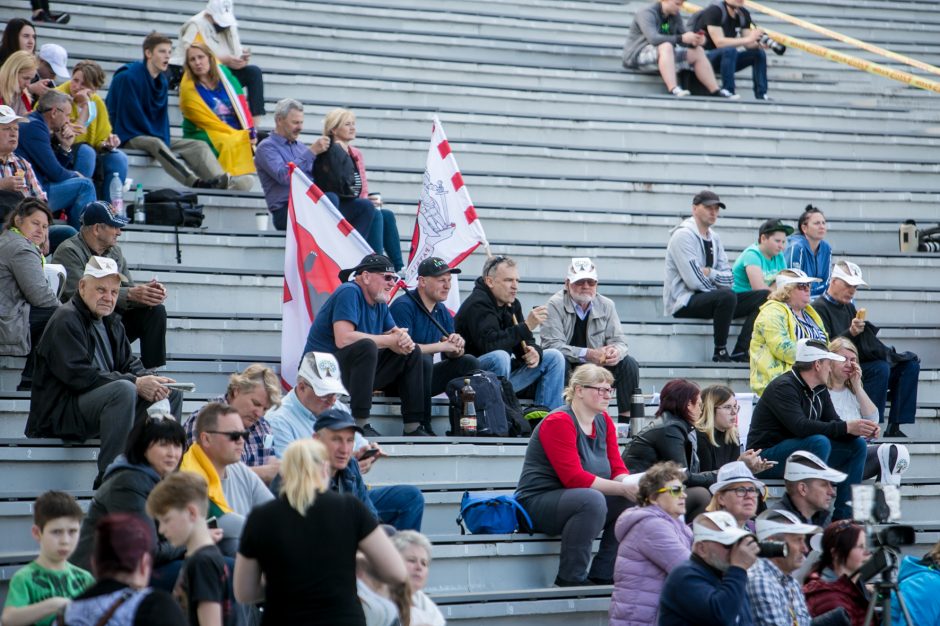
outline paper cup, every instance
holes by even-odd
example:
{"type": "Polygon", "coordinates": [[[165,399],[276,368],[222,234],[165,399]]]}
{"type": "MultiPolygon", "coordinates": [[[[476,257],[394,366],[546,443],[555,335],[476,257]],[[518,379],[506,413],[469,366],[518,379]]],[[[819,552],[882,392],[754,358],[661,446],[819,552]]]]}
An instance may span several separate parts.
{"type": "Polygon", "coordinates": [[[260,231],[264,231],[268,230],[269,220],[269,214],[266,212],[258,212],[255,214],[256,222],[256,229],[260,231]]]}

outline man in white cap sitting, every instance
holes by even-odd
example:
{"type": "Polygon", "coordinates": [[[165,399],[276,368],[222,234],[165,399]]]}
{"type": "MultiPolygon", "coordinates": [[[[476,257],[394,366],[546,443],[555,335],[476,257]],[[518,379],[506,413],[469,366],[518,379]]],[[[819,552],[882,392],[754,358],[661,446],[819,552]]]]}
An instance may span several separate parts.
{"type": "Polygon", "coordinates": [[[754,621],[746,590],[749,569],[756,563],[759,549],[753,533],[739,527],[731,514],[722,511],[699,514],[692,524],[693,532],[692,554],[689,560],[672,570],[667,578],[660,597],[658,626],[685,626],[692,624],[699,626],[752,625],[754,621]]]}
{"type": "Polygon", "coordinates": [[[779,464],[760,473],[762,478],[781,478],[784,474],[784,462],[797,450],[809,451],[833,467],[847,474],[847,479],[840,484],[837,490],[833,519],[850,518],[851,508],[847,503],[851,494],[851,485],[861,483],[867,449],[865,438],[877,438],[879,431],[877,424],[869,420],[862,419],[846,422],[840,419],[833,405],[826,385],[832,361],[843,362],[844,357],[828,351],[826,344],[818,340],[800,339],[797,345],[796,360],[791,370],[784,372],[769,383],[753,413],[746,449],[761,449],[763,458],[779,464]]]}
{"type": "Polygon", "coordinates": [[[795,514],[781,510],[768,510],[757,517],[756,524],[758,541],[772,541],[782,543],[783,555],[759,559],[747,576],[747,593],[756,624],[771,626],[810,626],[811,619],[800,584],[790,575],[803,564],[808,551],[805,535],[822,532],[818,526],[803,523],[795,514]]]}
{"type": "Polygon", "coordinates": [[[114,313],[122,280],[127,281],[113,259],[93,255],[86,265],[76,293],[71,300],[59,307],[49,321],[37,348],[29,414],[25,434],[29,437],[47,437],[81,441],[100,436],[101,444],[95,489],[108,465],[124,450],[127,437],[136,421],[145,418],[147,407],[168,397],[174,414],[179,420],[182,401],[181,393],[166,386],[172,379],[151,374],[133,353],[122,325],[114,313]]]}
{"type": "Polygon", "coordinates": [[[830,338],[838,336],[847,338],[856,346],[862,371],[863,387],[878,410],[879,422],[884,420],[886,404],[889,399],[891,405],[885,437],[907,437],[900,429],[899,424],[912,424],[915,419],[920,362],[919,357],[912,352],[899,353],[891,346],[886,345],[876,336],[880,329],[866,318],[866,309],[856,307],[856,291],[861,286],[868,286],[862,277],[860,266],[842,259],[833,266],[831,279],[827,291],[813,302],[813,307],[819,315],[830,338]]]}
{"type": "Polygon", "coordinates": [[[847,474],[831,468],[817,456],[809,452],[800,450],[795,452],[787,459],[784,473],[785,487],[785,494],[769,508],[779,510],[784,510],[794,514],[804,523],[809,523],[825,528],[830,523],[832,516],[831,506],[836,494],[836,485],[846,480],[847,474]]]}
{"type": "Polygon", "coordinates": [[[541,329],[541,343],[543,348],[553,348],[559,350],[566,359],[566,377],[582,363],[592,363],[603,366],[614,375],[614,385],[616,389],[618,415],[625,418],[630,416],[630,403],[632,394],[639,385],[639,367],[636,360],[628,354],[628,346],[614,302],[610,299],[597,293],[598,275],[596,267],[589,257],[571,259],[563,289],[554,294],[547,303],[547,318],[541,329]]]}

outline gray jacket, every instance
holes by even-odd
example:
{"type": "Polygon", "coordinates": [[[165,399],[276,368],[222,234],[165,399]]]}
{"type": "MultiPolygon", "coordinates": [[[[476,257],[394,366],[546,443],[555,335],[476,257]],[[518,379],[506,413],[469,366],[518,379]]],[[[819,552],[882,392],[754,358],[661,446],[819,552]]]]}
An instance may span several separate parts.
{"type": "MultiPolygon", "coordinates": [[[[59,245],[52,257],[52,261],[65,267],[67,274],[67,280],[61,296],[62,302],[68,302],[77,290],[78,283],[84,273],[84,269],[90,257],[98,254],[91,250],[79,232],[59,245]]],[[[113,259],[117,264],[119,271],[129,279],[127,283],[122,282],[118,298],[117,309],[123,311],[130,307],[136,307],[140,305],[128,301],[128,290],[135,285],[119,246],[115,245],[106,251],[102,256],[113,259]]]]}
{"type": "Polygon", "coordinates": [[[30,240],[19,234],[8,230],[0,234],[0,355],[23,356],[28,354],[30,350],[29,314],[31,306],[44,307],[57,307],[59,302],[49,286],[44,274],[41,255],[37,247],[30,240]]]}
{"type": "Polygon", "coordinates": [[[702,270],[706,267],[705,240],[699,233],[693,218],[690,217],[674,228],[667,247],[663,299],[665,316],[674,315],[676,311],[686,306],[694,293],[711,291],[722,288],[731,289],[733,278],[729,261],[718,234],[710,228],[707,239],[712,242],[713,252],[713,262],[710,273],[707,277],[702,270]]]}
{"type": "Polygon", "coordinates": [[[664,16],[661,10],[661,3],[657,1],[637,11],[632,22],[623,51],[623,66],[628,69],[635,69],[637,65],[637,58],[641,50],[647,45],[657,46],[663,43],[679,44],[683,33],[687,32],[684,24],[681,15],[664,16]]]}
{"type": "MultiPolygon", "coordinates": [[[[553,295],[547,303],[548,318],[541,328],[540,339],[543,349],[552,348],[558,349],[570,363],[580,363],[580,353],[582,348],[569,345],[573,335],[577,315],[574,302],[566,290],[562,289],[553,295]]],[[[617,347],[621,359],[628,354],[628,346],[622,331],[620,320],[613,301],[599,294],[593,300],[591,311],[588,316],[587,341],[587,348],[597,348],[609,345],[617,347]]]]}

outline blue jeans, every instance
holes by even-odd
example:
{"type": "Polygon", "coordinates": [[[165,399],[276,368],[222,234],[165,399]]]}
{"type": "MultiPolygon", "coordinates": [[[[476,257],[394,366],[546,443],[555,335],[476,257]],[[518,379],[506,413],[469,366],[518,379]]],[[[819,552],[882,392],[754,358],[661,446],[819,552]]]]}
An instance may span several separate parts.
{"type": "Polygon", "coordinates": [[[420,490],[413,486],[407,485],[396,485],[386,487],[370,488],[369,497],[378,512],[380,521],[393,526],[398,530],[411,530],[420,531],[423,517],[424,503],[424,497],[420,490]]]}
{"type": "Polygon", "coordinates": [[[77,229],[81,226],[81,215],[86,205],[96,200],[95,189],[92,181],[88,178],[75,177],[56,183],[48,182],[46,186],[48,204],[53,213],[64,211],[68,218],[68,225],[77,229]]]}
{"type": "Polygon", "coordinates": [[[878,410],[879,421],[883,421],[887,399],[891,401],[891,408],[888,421],[892,423],[909,424],[914,422],[917,403],[917,389],[920,367],[919,361],[914,360],[899,362],[892,366],[886,361],[879,360],[862,363],[863,387],[878,410]]]}
{"type": "Polygon", "coordinates": [[[509,379],[514,391],[518,392],[537,382],[535,402],[553,409],[564,405],[562,394],[564,389],[565,362],[562,354],[557,349],[545,349],[542,353],[542,357],[538,365],[534,368],[522,367],[511,372],[511,358],[508,352],[501,350],[497,350],[478,357],[478,361],[481,369],[487,370],[509,379]]]}
{"type": "Polygon", "coordinates": [[[723,88],[735,94],[735,73],[747,67],[752,66],[752,80],[755,97],[760,98],[766,94],[768,89],[766,53],[762,48],[747,49],[739,52],[735,47],[726,47],[706,51],[707,56],[717,74],[720,74],[723,88]]]}
{"type": "Polygon", "coordinates": [[[394,213],[387,209],[377,209],[367,239],[369,244],[375,252],[387,256],[398,272],[404,267],[401,249],[401,243],[396,220],[394,213]]]}
{"type": "Polygon", "coordinates": [[[116,172],[123,183],[127,180],[128,162],[126,154],[119,150],[97,152],[88,144],[80,144],[77,149],[77,154],[75,158],[75,169],[87,178],[93,178],[96,170],[96,163],[100,161],[102,173],[102,180],[97,189],[97,195],[101,199],[110,203],[110,184],[116,172]]]}
{"type": "Polygon", "coordinates": [[[768,460],[777,461],[777,465],[758,474],[759,478],[783,478],[786,461],[790,454],[798,450],[808,451],[816,455],[830,466],[847,474],[847,479],[836,486],[836,497],[833,515],[833,520],[850,519],[852,515],[851,507],[847,503],[851,497],[851,486],[862,481],[867,452],[867,442],[859,436],[844,440],[832,440],[824,435],[812,435],[802,439],[787,439],[776,445],[762,451],[761,456],[768,460]]]}

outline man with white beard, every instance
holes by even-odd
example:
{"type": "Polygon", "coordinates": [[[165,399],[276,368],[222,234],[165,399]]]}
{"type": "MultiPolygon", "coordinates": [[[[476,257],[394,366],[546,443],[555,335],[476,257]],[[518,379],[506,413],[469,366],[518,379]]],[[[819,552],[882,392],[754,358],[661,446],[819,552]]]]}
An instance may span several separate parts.
{"type": "Polygon", "coordinates": [[[564,288],[553,295],[547,304],[548,315],[541,331],[542,347],[558,349],[566,360],[566,380],[574,369],[585,363],[592,363],[603,366],[614,375],[618,413],[621,418],[629,418],[631,395],[639,385],[639,368],[636,360],[627,354],[628,347],[621,328],[621,323],[613,301],[597,293],[598,277],[596,267],[589,258],[573,258],[567,272],[564,288]]]}

